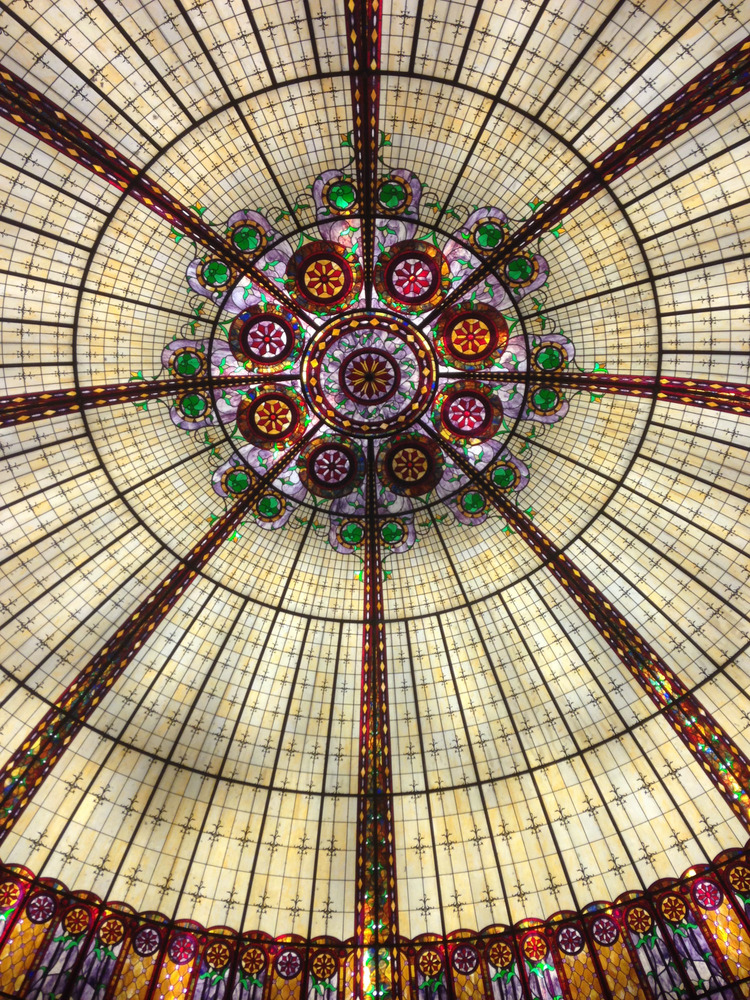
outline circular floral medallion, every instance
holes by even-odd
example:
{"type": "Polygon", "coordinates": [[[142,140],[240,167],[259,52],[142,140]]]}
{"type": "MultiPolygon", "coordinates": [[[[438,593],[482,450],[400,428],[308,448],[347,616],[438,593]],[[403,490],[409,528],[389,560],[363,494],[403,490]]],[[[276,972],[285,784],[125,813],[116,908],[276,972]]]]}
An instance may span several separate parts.
{"type": "Polygon", "coordinates": [[[418,959],[418,967],[420,972],[427,978],[431,978],[437,975],[440,971],[442,967],[442,961],[439,951],[432,949],[427,949],[421,953],[418,959]]]}
{"type": "Polygon", "coordinates": [[[443,436],[449,439],[478,443],[496,435],[502,422],[503,412],[500,400],[481,384],[474,382],[456,382],[449,385],[439,393],[433,412],[440,417],[435,423],[443,436]]]}
{"type": "Polygon", "coordinates": [[[435,441],[422,435],[404,434],[395,436],[381,447],[377,461],[377,471],[383,485],[397,494],[414,497],[423,495],[434,489],[441,477],[443,465],[442,453],[435,441]]]}
{"type": "Polygon", "coordinates": [[[205,952],[205,959],[206,963],[211,970],[219,970],[225,968],[230,959],[231,953],[227,944],[221,941],[214,941],[208,947],[205,952]]]}
{"type": "Polygon", "coordinates": [[[628,910],[626,920],[629,929],[637,934],[642,935],[648,932],[651,928],[653,924],[653,920],[649,912],[645,907],[636,905],[628,910]]]}
{"type": "Polygon", "coordinates": [[[523,943],[523,951],[525,955],[531,962],[536,963],[542,960],[547,955],[548,947],[546,940],[541,934],[533,933],[526,938],[523,943]]]}
{"type": "Polygon", "coordinates": [[[491,963],[497,968],[503,969],[509,967],[513,960],[513,953],[509,944],[505,941],[494,941],[489,949],[488,956],[491,963]]]}
{"type": "Polygon", "coordinates": [[[178,933],[171,941],[168,948],[168,956],[175,964],[180,965],[186,964],[194,958],[197,950],[197,943],[196,939],[192,934],[184,933],[178,933]]]}
{"type": "Polygon", "coordinates": [[[302,966],[302,958],[298,951],[291,949],[286,949],[280,953],[276,960],[276,969],[280,976],[285,979],[290,979],[295,977],[300,973],[302,966]]]}
{"type": "Polygon", "coordinates": [[[593,921],[592,928],[592,934],[594,941],[598,944],[606,946],[610,946],[616,942],[619,936],[619,930],[615,921],[611,918],[606,916],[602,916],[593,921]]]}
{"type": "Polygon", "coordinates": [[[354,256],[349,258],[344,246],[325,240],[315,240],[299,249],[290,259],[286,271],[286,283],[289,294],[305,308],[317,312],[343,309],[352,304],[359,296],[362,285],[361,266],[354,256]]]}
{"type": "Polygon", "coordinates": [[[666,919],[673,923],[679,923],[687,916],[687,908],[685,903],[681,897],[675,894],[669,894],[662,899],[660,905],[661,912],[666,919]]]}
{"type": "Polygon", "coordinates": [[[98,931],[98,936],[102,943],[111,948],[120,942],[123,938],[125,934],[125,925],[121,919],[114,917],[107,917],[100,925],[98,931]]]}
{"type": "Polygon", "coordinates": [[[506,320],[499,311],[484,303],[463,303],[445,310],[438,320],[436,344],[438,351],[449,366],[469,371],[490,367],[500,358],[508,342],[509,332],[506,320]]]}
{"type": "Polygon", "coordinates": [[[316,954],[312,959],[311,968],[314,975],[319,981],[329,982],[336,972],[337,964],[334,955],[330,952],[323,951],[316,954]]]}
{"type": "Polygon", "coordinates": [[[161,940],[160,935],[156,928],[151,926],[147,926],[140,929],[135,936],[133,943],[133,947],[136,953],[142,957],[146,957],[156,952],[160,945],[161,940]]]}
{"type": "Polygon", "coordinates": [[[45,923],[49,921],[55,913],[56,905],[54,897],[47,893],[39,893],[31,898],[27,905],[26,911],[31,922],[36,924],[45,923]]]}
{"type": "Polygon", "coordinates": [[[475,948],[466,944],[460,944],[454,950],[452,956],[452,964],[454,969],[458,972],[465,975],[469,975],[475,971],[478,965],[479,957],[475,948]]]}
{"type": "Polygon", "coordinates": [[[334,437],[316,438],[304,451],[299,460],[300,478],[311,492],[320,497],[333,498],[348,494],[363,480],[365,460],[361,449],[353,440],[341,440],[334,437]]]}
{"type": "Polygon", "coordinates": [[[252,479],[252,474],[246,466],[234,465],[227,468],[221,477],[221,487],[226,493],[237,496],[245,492],[250,486],[252,479]]]}
{"type": "Polygon", "coordinates": [[[342,390],[351,400],[364,406],[371,406],[385,402],[393,396],[401,382],[401,372],[397,361],[388,351],[377,348],[364,347],[350,353],[342,363],[339,372],[339,383],[342,390]]]}
{"type": "Polygon", "coordinates": [[[572,956],[578,954],[583,950],[584,944],[584,939],[583,935],[576,927],[568,925],[560,929],[557,936],[557,940],[558,946],[563,953],[572,956]]]}
{"type": "Polygon", "coordinates": [[[458,494],[456,498],[456,503],[463,516],[471,521],[481,518],[485,519],[488,508],[488,502],[486,497],[482,491],[476,488],[470,486],[458,494]]]}
{"type": "Polygon", "coordinates": [[[256,976],[265,968],[266,960],[264,952],[261,948],[254,946],[250,946],[243,952],[240,960],[240,964],[244,972],[251,976],[256,976]]]}
{"type": "Polygon", "coordinates": [[[15,906],[20,896],[20,888],[17,883],[10,881],[5,881],[0,886],[0,909],[5,910],[15,906]]]}
{"type": "Polygon", "coordinates": [[[433,398],[437,368],[434,354],[425,337],[408,320],[379,311],[357,311],[328,323],[312,340],[303,359],[302,376],[308,399],[313,409],[329,426],[348,435],[383,436],[406,428],[425,412],[433,398]]]}
{"type": "Polygon", "coordinates": [[[405,240],[390,247],[381,253],[377,260],[374,271],[375,288],[380,298],[392,308],[403,312],[418,313],[435,306],[447,292],[450,284],[448,263],[442,253],[437,247],[420,240],[405,240]]]}
{"type": "Polygon", "coordinates": [[[69,910],[65,915],[63,921],[63,925],[66,932],[72,935],[76,936],[85,932],[89,925],[90,917],[89,912],[85,907],[77,906],[69,910]]]}
{"type": "Polygon", "coordinates": [[[288,387],[261,386],[256,390],[250,390],[242,401],[237,413],[237,426],[240,432],[248,442],[261,448],[270,448],[291,443],[304,431],[305,413],[304,405],[296,392],[288,387]]]}
{"type": "Polygon", "coordinates": [[[737,864],[729,873],[729,882],[733,889],[742,894],[750,893],[750,868],[743,864],[737,864]]]}
{"type": "Polygon", "coordinates": [[[357,520],[345,520],[338,526],[337,533],[337,539],[344,548],[353,550],[361,546],[364,540],[364,527],[361,521],[357,520]]]}
{"type": "Polygon", "coordinates": [[[692,897],[695,902],[701,909],[708,910],[715,910],[720,906],[723,900],[723,894],[721,888],[714,881],[707,879],[697,879],[692,887],[692,897]]]}
{"type": "Polygon", "coordinates": [[[280,371],[287,367],[301,344],[302,335],[300,325],[291,312],[274,304],[263,307],[254,307],[238,315],[233,321],[229,330],[229,344],[235,358],[248,369],[272,373],[280,371]]]}

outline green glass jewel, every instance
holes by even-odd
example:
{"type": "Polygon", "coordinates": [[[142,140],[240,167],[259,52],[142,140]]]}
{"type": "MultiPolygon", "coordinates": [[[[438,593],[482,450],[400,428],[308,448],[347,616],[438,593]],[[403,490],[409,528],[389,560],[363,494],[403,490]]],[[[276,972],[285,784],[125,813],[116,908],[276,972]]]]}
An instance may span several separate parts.
{"type": "Polygon", "coordinates": [[[501,225],[491,222],[484,222],[476,230],[475,238],[478,245],[484,249],[492,249],[499,245],[503,239],[504,231],[501,225]]]}
{"type": "Polygon", "coordinates": [[[406,193],[401,185],[392,181],[387,181],[382,184],[379,193],[379,200],[381,204],[389,209],[394,210],[402,206],[406,200],[406,193]]]}
{"type": "Polygon", "coordinates": [[[462,503],[465,511],[470,514],[476,514],[481,512],[486,506],[486,501],[484,496],[478,492],[469,492],[463,496],[462,503]]]}
{"type": "Polygon", "coordinates": [[[337,210],[345,210],[355,203],[356,197],[356,193],[352,184],[347,181],[339,181],[331,185],[328,192],[328,196],[331,203],[337,210]]]}
{"type": "Polygon", "coordinates": [[[562,364],[563,356],[559,348],[548,345],[540,350],[536,358],[537,365],[546,370],[555,370],[562,364]]]}
{"type": "Polygon", "coordinates": [[[199,372],[202,367],[202,361],[197,355],[189,353],[184,353],[177,356],[174,362],[174,369],[176,373],[182,376],[190,376],[199,372]]]}
{"type": "Polygon", "coordinates": [[[514,282],[525,283],[531,278],[534,272],[533,262],[529,259],[524,257],[517,257],[510,261],[507,267],[507,274],[510,280],[514,282]]]}
{"type": "Polygon", "coordinates": [[[257,506],[258,511],[262,517],[269,518],[275,517],[281,512],[282,504],[278,497],[271,495],[266,495],[259,500],[257,506]]]}
{"type": "Polygon", "coordinates": [[[236,247],[245,253],[256,249],[259,247],[261,240],[260,234],[256,228],[251,226],[243,226],[236,229],[232,235],[232,240],[236,247]]]}
{"type": "Polygon", "coordinates": [[[232,493],[239,494],[245,491],[249,485],[249,478],[246,472],[240,471],[236,471],[229,474],[226,481],[227,490],[232,493]]]}
{"type": "Polygon", "coordinates": [[[558,395],[555,390],[547,388],[540,388],[533,394],[532,401],[535,408],[541,412],[548,412],[552,410],[557,406],[558,400],[558,395]]]}
{"type": "Polygon", "coordinates": [[[205,266],[203,270],[203,278],[208,285],[216,286],[225,284],[229,277],[230,272],[228,267],[219,260],[211,260],[205,266]]]}
{"type": "Polygon", "coordinates": [[[203,396],[195,394],[184,396],[180,404],[182,411],[185,416],[193,418],[201,416],[207,410],[207,403],[203,396]]]}
{"type": "Polygon", "coordinates": [[[361,543],[364,535],[364,531],[361,525],[356,522],[348,522],[340,531],[342,541],[347,545],[351,546],[355,546],[361,543]]]}
{"type": "Polygon", "coordinates": [[[404,538],[404,531],[403,526],[396,522],[391,521],[384,524],[381,529],[381,537],[386,544],[393,545],[398,543],[404,538]]]}
{"type": "Polygon", "coordinates": [[[516,478],[516,473],[514,468],[509,465],[504,465],[496,468],[492,474],[492,479],[493,483],[502,489],[507,489],[513,486],[516,478]]]}

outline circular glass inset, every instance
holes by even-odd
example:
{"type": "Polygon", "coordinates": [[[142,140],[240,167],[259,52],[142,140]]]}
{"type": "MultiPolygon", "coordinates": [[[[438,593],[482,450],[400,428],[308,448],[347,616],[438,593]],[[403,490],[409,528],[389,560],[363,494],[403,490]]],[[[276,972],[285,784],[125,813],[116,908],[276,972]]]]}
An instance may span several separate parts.
{"type": "Polygon", "coordinates": [[[175,374],[181,377],[188,378],[197,376],[205,369],[205,355],[194,348],[187,347],[176,350],[170,362],[170,367],[175,374]]]}
{"type": "Polygon", "coordinates": [[[197,271],[197,277],[199,282],[206,287],[213,290],[221,290],[229,284],[232,275],[230,267],[222,261],[218,259],[210,259],[199,263],[197,271]]]}
{"type": "Polygon", "coordinates": [[[392,546],[400,543],[404,538],[406,532],[402,523],[398,521],[388,521],[383,524],[381,528],[381,538],[387,544],[392,546]]]}
{"type": "Polygon", "coordinates": [[[425,336],[404,318],[376,310],[351,312],[341,319],[332,319],[311,341],[302,364],[302,378],[308,400],[319,417],[337,431],[354,436],[383,436],[405,429],[426,411],[433,399],[437,369],[435,356],[425,336]]]}
{"type": "Polygon", "coordinates": [[[286,282],[289,293],[302,305],[319,313],[346,308],[358,298],[362,284],[361,266],[355,256],[348,257],[346,248],[330,241],[318,240],[305,245],[290,258],[286,271],[286,282]]]}
{"type": "Polygon", "coordinates": [[[469,371],[491,366],[502,354],[508,342],[509,332],[506,320],[499,311],[484,303],[462,303],[446,310],[439,319],[436,343],[439,351],[449,365],[469,371]]]}
{"type": "Polygon", "coordinates": [[[326,498],[333,498],[346,495],[358,486],[364,474],[364,457],[360,448],[354,441],[344,441],[330,436],[322,439],[317,439],[305,449],[299,460],[300,478],[313,494],[326,498]]]}
{"type": "Polygon", "coordinates": [[[509,261],[505,269],[505,275],[508,282],[513,288],[522,288],[527,286],[532,283],[539,273],[539,264],[535,258],[527,256],[518,256],[509,261]]]}
{"type": "Polygon", "coordinates": [[[551,343],[544,343],[532,351],[532,362],[540,369],[546,371],[554,371],[560,368],[564,364],[567,359],[567,354],[559,345],[551,343]]]}
{"type": "Polygon", "coordinates": [[[266,233],[258,223],[250,219],[243,219],[238,221],[230,228],[228,236],[232,244],[243,253],[259,253],[265,248],[267,241],[266,233]]]}
{"type": "Polygon", "coordinates": [[[180,397],[177,402],[177,408],[184,417],[189,420],[198,420],[207,415],[210,408],[208,397],[202,393],[190,393],[180,397]]]}
{"type": "Polygon", "coordinates": [[[436,305],[447,291],[450,283],[449,266],[441,251],[435,246],[419,240],[406,240],[389,247],[378,256],[374,272],[374,281],[379,297],[392,308],[399,311],[417,313],[436,305]]]}
{"type": "Polygon", "coordinates": [[[333,182],[328,188],[326,192],[327,197],[330,207],[340,212],[345,212],[355,204],[357,196],[354,186],[349,180],[341,179],[333,182]]]}
{"type": "Polygon", "coordinates": [[[367,405],[384,402],[392,397],[401,382],[401,374],[399,366],[392,354],[384,349],[363,347],[347,355],[340,368],[339,375],[339,382],[342,389],[354,401],[367,405]]]}
{"type": "Polygon", "coordinates": [[[389,212],[399,213],[409,206],[412,198],[412,192],[409,184],[397,175],[382,179],[378,191],[378,203],[389,212]]]}
{"type": "Polygon", "coordinates": [[[297,394],[290,388],[277,389],[262,387],[242,400],[237,413],[237,427],[248,442],[259,447],[267,448],[287,443],[298,435],[304,428],[303,404],[297,394]]]}
{"type": "Polygon", "coordinates": [[[439,447],[433,439],[418,434],[402,434],[393,438],[382,446],[378,455],[377,471],[383,485],[397,494],[409,496],[422,496],[435,488],[442,474],[443,457],[439,447]]]}
{"type": "Polygon", "coordinates": [[[341,526],[338,533],[340,539],[346,546],[355,547],[361,544],[364,538],[364,529],[361,523],[357,521],[348,521],[341,526]]]}

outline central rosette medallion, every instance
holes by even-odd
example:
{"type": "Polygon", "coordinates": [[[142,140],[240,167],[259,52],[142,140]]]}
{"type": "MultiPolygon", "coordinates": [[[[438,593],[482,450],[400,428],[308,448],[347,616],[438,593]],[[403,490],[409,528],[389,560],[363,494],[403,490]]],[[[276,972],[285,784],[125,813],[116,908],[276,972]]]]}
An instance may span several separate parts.
{"type": "Polygon", "coordinates": [[[437,374],[437,361],[431,345],[417,327],[404,317],[378,310],[358,310],[336,317],[327,323],[312,340],[305,354],[302,367],[302,379],[311,407],[326,424],[338,431],[355,436],[380,437],[400,432],[415,422],[428,408],[434,398],[437,374]]]}

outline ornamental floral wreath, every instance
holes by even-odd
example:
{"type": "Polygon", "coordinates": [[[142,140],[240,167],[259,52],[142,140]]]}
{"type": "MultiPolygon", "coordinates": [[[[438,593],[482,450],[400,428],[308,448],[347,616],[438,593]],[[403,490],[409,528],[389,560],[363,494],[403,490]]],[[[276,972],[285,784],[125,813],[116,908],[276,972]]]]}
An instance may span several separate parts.
{"type": "Polygon", "coordinates": [[[368,459],[375,462],[381,540],[391,553],[405,552],[415,543],[426,505],[443,507],[438,517],[478,526],[493,512],[480,487],[452,462],[447,441],[515,501],[529,481],[528,451],[538,430],[565,417],[569,405],[561,389],[533,381],[535,376],[567,368],[576,354],[571,340],[551,325],[543,310],[549,263],[537,250],[511,259],[501,278],[490,276],[461,300],[429,317],[446,294],[509,236],[509,217],[498,207],[475,207],[455,232],[441,238],[434,230],[418,236],[422,185],[410,170],[393,168],[381,179],[376,197],[384,216],[375,218],[376,250],[372,280],[378,302],[369,308],[365,298],[356,183],[345,170],[326,170],[311,186],[316,222],[296,238],[296,247],[260,212],[242,209],[226,220],[226,238],[312,319],[307,325],[250,280],[210,254],[195,258],[187,268],[187,283],[195,296],[190,336],[175,339],[162,350],[162,366],[179,380],[209,375],[208,388],[184,387],[169,404],[172,422],[190,433],[221,430],[232,451],[226,459],[213,447],[212,488],[226,503],[245,492],[290,446],[315,429],[300,452],[251,507],[251,515],[264,529],[282,529],[296,513],[302,524],[310,516],[340,554],[356,553],[364,540],[365,482],[368,459]],[[195,335],[206,299],[218,306],[218,317],[208,338],[195,335]],[[526,330],[515,306],[526,296],[534,295],[534,332],[526,330]],[[247,374],[249,384],[222,385],[223,377],[247,374]],[[517,430],[518,454],[507,443],[517,430]]]}

